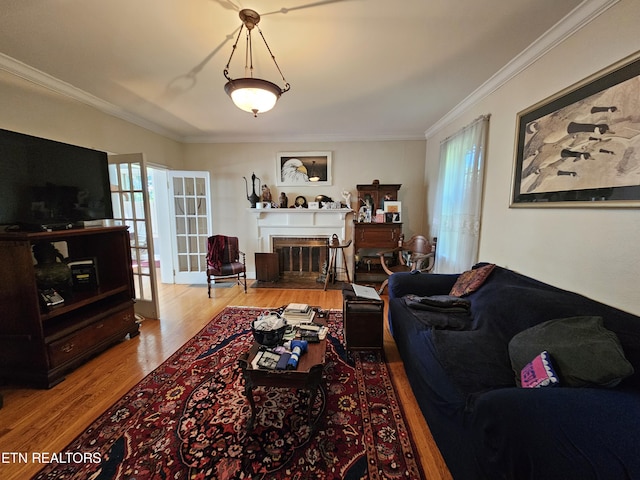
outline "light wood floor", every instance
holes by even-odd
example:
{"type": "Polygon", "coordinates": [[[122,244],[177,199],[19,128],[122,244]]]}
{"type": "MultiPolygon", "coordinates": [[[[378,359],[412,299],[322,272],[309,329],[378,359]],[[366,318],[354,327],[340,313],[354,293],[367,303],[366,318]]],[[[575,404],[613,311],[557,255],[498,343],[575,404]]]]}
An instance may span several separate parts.
{"type": "MultiPolygon", "coordinates": [[[[33,452],[59,452],[88,426],[106,409],[198,332],[220,311],[227,305],[240,305],[266,307],[276,307],[293,302],[297,302],[337,309],[342,309],[341,291],[261,289],[249,288],[246,295],[239,286],[212,289],[212,299],[207,298],[206,286],[160,285],[160,320],[144,319],[140,335],[133,339],[124,341],[99,355],[68,375],[65,381],[48,390],[39,390],[0,386],[0,392],[4,397],[4,406],[0,411],[0,479],[24,480],[35,474],[42,466],[31,462],[21,463],[12,452],[25,453],[31,458],[33,452]]],[[[406,413],[408,425],[416,442],[419,456],[428,480],[451,480],[450,475],[434,443],[409,387],[395,344],[385,327],[385,351],[400,401],[406,413]]]]}

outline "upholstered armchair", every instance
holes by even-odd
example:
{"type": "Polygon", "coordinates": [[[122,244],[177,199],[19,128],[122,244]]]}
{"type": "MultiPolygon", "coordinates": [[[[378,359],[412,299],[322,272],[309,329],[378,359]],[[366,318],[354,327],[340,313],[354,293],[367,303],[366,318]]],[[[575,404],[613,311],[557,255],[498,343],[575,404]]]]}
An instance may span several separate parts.
{"type": "Polygon", "coordinates": [[[244,286],[244,292],[247,292],[245,253],[239,250],[239,242],[238,237],[234,237],[221,235],[216,235],[208,237],[207,263],[207,276],[208,296],[210,297],[212,278],[214,282],[218,279],[229,278],[237,278],[237,283],[244,286]]]}

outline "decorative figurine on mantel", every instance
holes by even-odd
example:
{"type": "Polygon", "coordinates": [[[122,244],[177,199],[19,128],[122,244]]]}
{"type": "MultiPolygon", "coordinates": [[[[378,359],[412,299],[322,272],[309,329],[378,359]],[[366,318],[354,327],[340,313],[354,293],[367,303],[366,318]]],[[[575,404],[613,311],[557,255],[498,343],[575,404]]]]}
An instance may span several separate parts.
{"type": "Polygon", "coordinates": [[[269,188],[265,183],[263,186],[262,184],[262,190],[261,201],[265,203],[271,204],[272,202],[272,196],[271,192],[269,188]]]}
{"type": "Polygon", "coordinates": [[[279,198],[279,208],[287,208],[288,206],[288,199],[285,193],[283,192],[281,192],[279,198]]]}
{"type": "Polygon", "coordinates": [[[351,205],[351,192],[345,189],[342,193],[342,196],[345,202],[346,208],[352,208],[351,205]]]}

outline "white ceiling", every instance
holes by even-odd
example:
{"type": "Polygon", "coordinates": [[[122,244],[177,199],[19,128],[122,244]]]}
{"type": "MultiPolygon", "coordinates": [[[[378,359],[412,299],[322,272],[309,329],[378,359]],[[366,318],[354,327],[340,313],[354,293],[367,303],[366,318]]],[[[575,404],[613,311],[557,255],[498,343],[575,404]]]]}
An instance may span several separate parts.
{"type": "MultiPolygon", "coordinates": [[[[0,68],[14,71],[160,133],[184,141],[252,141],[270,139],[393,139],[424,138],[424,132],[582,3],[578,0],[445,0],[253,0],[48,0],[44,1],[0,0],[0,68]],[[236,108],[224,92],[225,79],[222,73],[240,25],[238,10],[251,7],[263,16],[259,25],[291,88],[271,111],[255,117],[236,108]]],[[[254,36],[254,63],[257,76],[283,84],[271,61],[254,36]]],[[[229,73],[235,78],[244,76],[244,48],[239,46],[229,73]]]]}

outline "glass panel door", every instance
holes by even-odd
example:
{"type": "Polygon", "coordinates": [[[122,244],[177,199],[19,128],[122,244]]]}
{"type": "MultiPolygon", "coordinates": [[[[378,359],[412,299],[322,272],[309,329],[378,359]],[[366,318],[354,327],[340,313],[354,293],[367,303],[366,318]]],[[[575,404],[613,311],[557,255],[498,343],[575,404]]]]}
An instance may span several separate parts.
{"type": "Polygon", "coordinates": [[[173,234],[174,246],[174,275],[175,283],[194,284],[206,283],[206,268],[207,240],[211,233],[209,172],[181,171],[171,171],[169,175],[170,196],[174,230],[173,234]]]}
{"type": "Polygon", "coordinates": [[[157,300],[156,267],[154,253],[150,215],[148,185],[145,162],[142,154],[109,155],[109,169],[115,224],[128,225],[129,231],[136,299],[135,311],[146,318],[159,318],[159,310],[157,300]]]}

